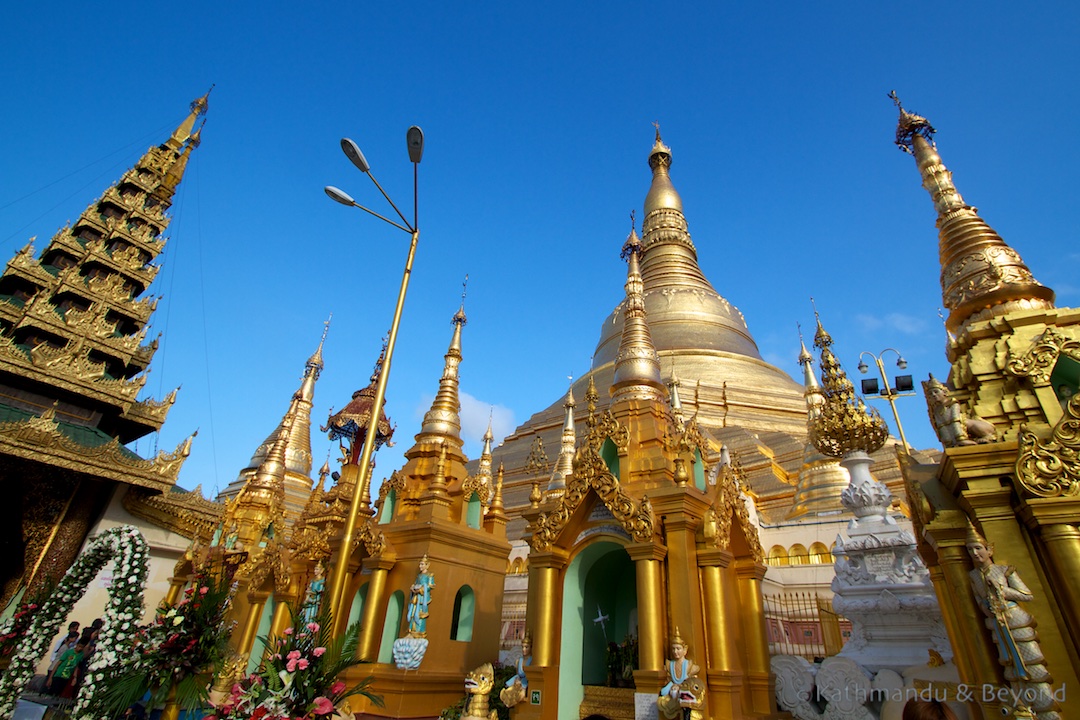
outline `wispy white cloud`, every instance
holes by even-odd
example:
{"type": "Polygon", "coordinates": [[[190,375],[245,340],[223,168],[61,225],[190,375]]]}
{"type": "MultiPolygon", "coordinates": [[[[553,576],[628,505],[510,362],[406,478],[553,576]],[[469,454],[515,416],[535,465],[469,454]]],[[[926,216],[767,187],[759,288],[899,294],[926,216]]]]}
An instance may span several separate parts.
{"type": "MultiPolygon", "coordinates": [[[[490,416],[494,438],[493,447],[497,445],[517,427],[513,410],[505,406],[482,400],[460,390],[459,397],[461,405],[459,416],[461,424],[461,436],[465,443],[466,453],[471,457],[478,457],[482,446],[482,439],[487,427],[490,416]]],[[[431,406],[434,399],[434,395],[425,395],[415,409],[414,416],[418,421],[422,419],[431,406]]]]}
{"type": "Polygon", "coordinates": [[[925,319],[902,313],[890,313],[883,316],[864,314],[855,315],[855,321],[859,328],[865,332],[894,331],[906,335],[920,335],[927,331],[928,325],[925,319]]]}

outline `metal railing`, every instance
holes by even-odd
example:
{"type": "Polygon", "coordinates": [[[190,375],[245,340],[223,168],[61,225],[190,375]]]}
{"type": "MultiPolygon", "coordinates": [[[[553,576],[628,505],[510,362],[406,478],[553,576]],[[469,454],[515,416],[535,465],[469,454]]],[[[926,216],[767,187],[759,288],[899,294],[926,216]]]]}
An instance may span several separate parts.
{"type": "Polygon", "coordinates": [[[790,592],[764,596],[767,633],[771,655],[797,655],[812,661],[835,655],[840,652],[851,630],[850,622],[833,611],[831,598],[822,597],[810,592],[790,592]]]}

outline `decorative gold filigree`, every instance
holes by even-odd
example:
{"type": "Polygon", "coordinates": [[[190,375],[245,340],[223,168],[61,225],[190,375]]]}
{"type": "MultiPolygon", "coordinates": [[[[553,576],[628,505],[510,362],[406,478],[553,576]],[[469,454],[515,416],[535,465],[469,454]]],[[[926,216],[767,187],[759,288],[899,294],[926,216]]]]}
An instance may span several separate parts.
{"type": "Polygon", "coordinates": [[[84,473],[91,472],[110,479],[160,490],[174,484],[182,464],[190,452],[192,437],[181,443],[173,453],[160,452],[153,460],[139,458],[122,446],[116,438],[97,446],[83,445],[71,439],[59,429],[59,423],[55,421],[55,408],[50,408],[40,415],[23,421],[0,423],[0,447],[4,453],[84,473]]]}
{"type": "Polygon", "coordinates": [[[746,473],[737,458],[732,458],[732,464],[722,467],[717,479],[717,493],[712,506],[717,527],[712,541],[719,550],[730,550],[732,518],[737,518],[752,555],[757,563],[765,564],[766,556],[760,541],[757,527],[752,523],[743,495],[746,484],[746,473]]]}
{"type": "Polygon", "coordinates": [[[1005,367],[1006,372],[1018,377],[1028,377],[1035,386],[1049,385],[1051,375],[1060,355],[1065,355],[1080,363],[1080,341],[1075,340],[1056,328],[1050,327],[1034,339],[1031,347],[1022,355],[1015,357],[1010,356],[1005,367]]]}
{"type": "Polygon", "coordinates": [[[1022,426],[1019,435],[1019,453],[1016,465],[1017,478],[1026,490],[1039,497],[1051,497],[1074,496],[1080,494],[1080,395],[1074,395],[1065,408],[1065,414],[1054,428],[1051,439],[1044,443],[1027,426],[1022,426]]]}
{"type": "Polygon", "coordinates": [[[823,454],[833,457],[841,457],[853,451],[874,452],[883,446],[888,437],[888,427],[874,408],[867,408],[863,400],[856,395],[854,388],[831,349],[832,339],[818,319],[814,345],[821,350],[822,390],[825,400],[818,415],[808,420],[808,433],[810,442],[823,454]]]}
{"type": "MultiPolygon", "coordinates": [[[[599,448],[612,428],[610,423],[598,423],[590,432],[575,458],[573,474],[556,508],[550,512],[541,514],[536,521],[530,541],[534,550],[541,551],[551,546],[568,522],[590,488],[596,492],[602,502],[636,542],[648,542],[653,536],[655,523],[651,504],[646,496],[639,503],[623,491],[618,480],[609,470],[599,454],[599,448]]],[[[611,423],[618,425],[611,416],[611,423]]]]}
{"type": "Polygon", "coordinates": [[[473,493],[476,493],[483,505],[487,505],[490,501],[492,490],[491,486],[485,481],[486,479],[479,475],[471,475],[464,480],[461,485],[462,495],[466,500],[470,499],[473,493]]]}

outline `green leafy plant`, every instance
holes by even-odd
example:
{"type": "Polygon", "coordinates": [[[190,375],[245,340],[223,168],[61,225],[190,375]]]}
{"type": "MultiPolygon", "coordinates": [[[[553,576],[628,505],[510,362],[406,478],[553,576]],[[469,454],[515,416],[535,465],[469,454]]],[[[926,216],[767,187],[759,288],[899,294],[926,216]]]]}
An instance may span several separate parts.
{"type": "Polygon", "coordinates": [[[357,656],[360,623],[350,626],[342,636],[334,637],[331,629],[333,625],[329,612],[325,611],[311,621],[293,616],[293,627],[288,628],[280,638],[264,639],[267,649],[258,670],[235,684],[227,698],[204,720],[310,720],[331,715],[345,699],[358,695],[365,697],[378,707],[382,707],[382,698],[370,691],[371,678],[366,678],[349,689],[338,677],[349,668],[361,663],[357,656]]]}

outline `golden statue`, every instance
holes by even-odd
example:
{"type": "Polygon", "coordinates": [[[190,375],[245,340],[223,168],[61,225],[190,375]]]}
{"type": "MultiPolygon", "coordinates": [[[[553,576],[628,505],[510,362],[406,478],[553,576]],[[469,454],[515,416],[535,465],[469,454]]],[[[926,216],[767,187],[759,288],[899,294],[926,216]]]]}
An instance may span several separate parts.
{"type": "Polygon", "coordinates": [[[992,634],[999,651],[999,661],[1004,667],[1005,678],[1016,693],[1031,706],[1038,720],[1060,720],[1052,689],[1052,678],[1047,670],[1036,630],[1036,620],[1018,604],[1032,601],[1034,596],[1013,567],[994,563],[992,559],[994,549],[969,522],[966,545],[975,567],[969,573],[974,593],[986,617],[985,621],[992,634]]]}
{"type": "Polygon", "coordinates": [[[517,660],[515,665],[516,671],[514,676],[506,682],[505,688],[500,691],[500,698],[504,705],[509,708],[514,706],[525,700],[527,694],[528,682],[524,668],[530,665],[532,661],[531,648],[532,643],[531,632],[527,631],[521,643],[521,656],[517,660]]]}
{"type": "Polygon", "coordinates": [[[700,668],[687,657],[688,647],[681,637],[676,625],[671,642],[671,657],[666,664],[668,681],[661,690],[657,705],[661,715],[670,720],[682,717],[684,707],[699,706],[703,698],[695,695],[693,691],[695,684],[688,681],[696,678],[700,668]]]}
{"type": "Polygon", "coordinates": [[[922,382],[931,422],[941,443],[945,447],[967,446],[992,442],[996,441],[996,430],[992,424],[980,418],[969,418],[957,402],[951,397],[947,387],[931,375],[928,381],[922,382]]]}

